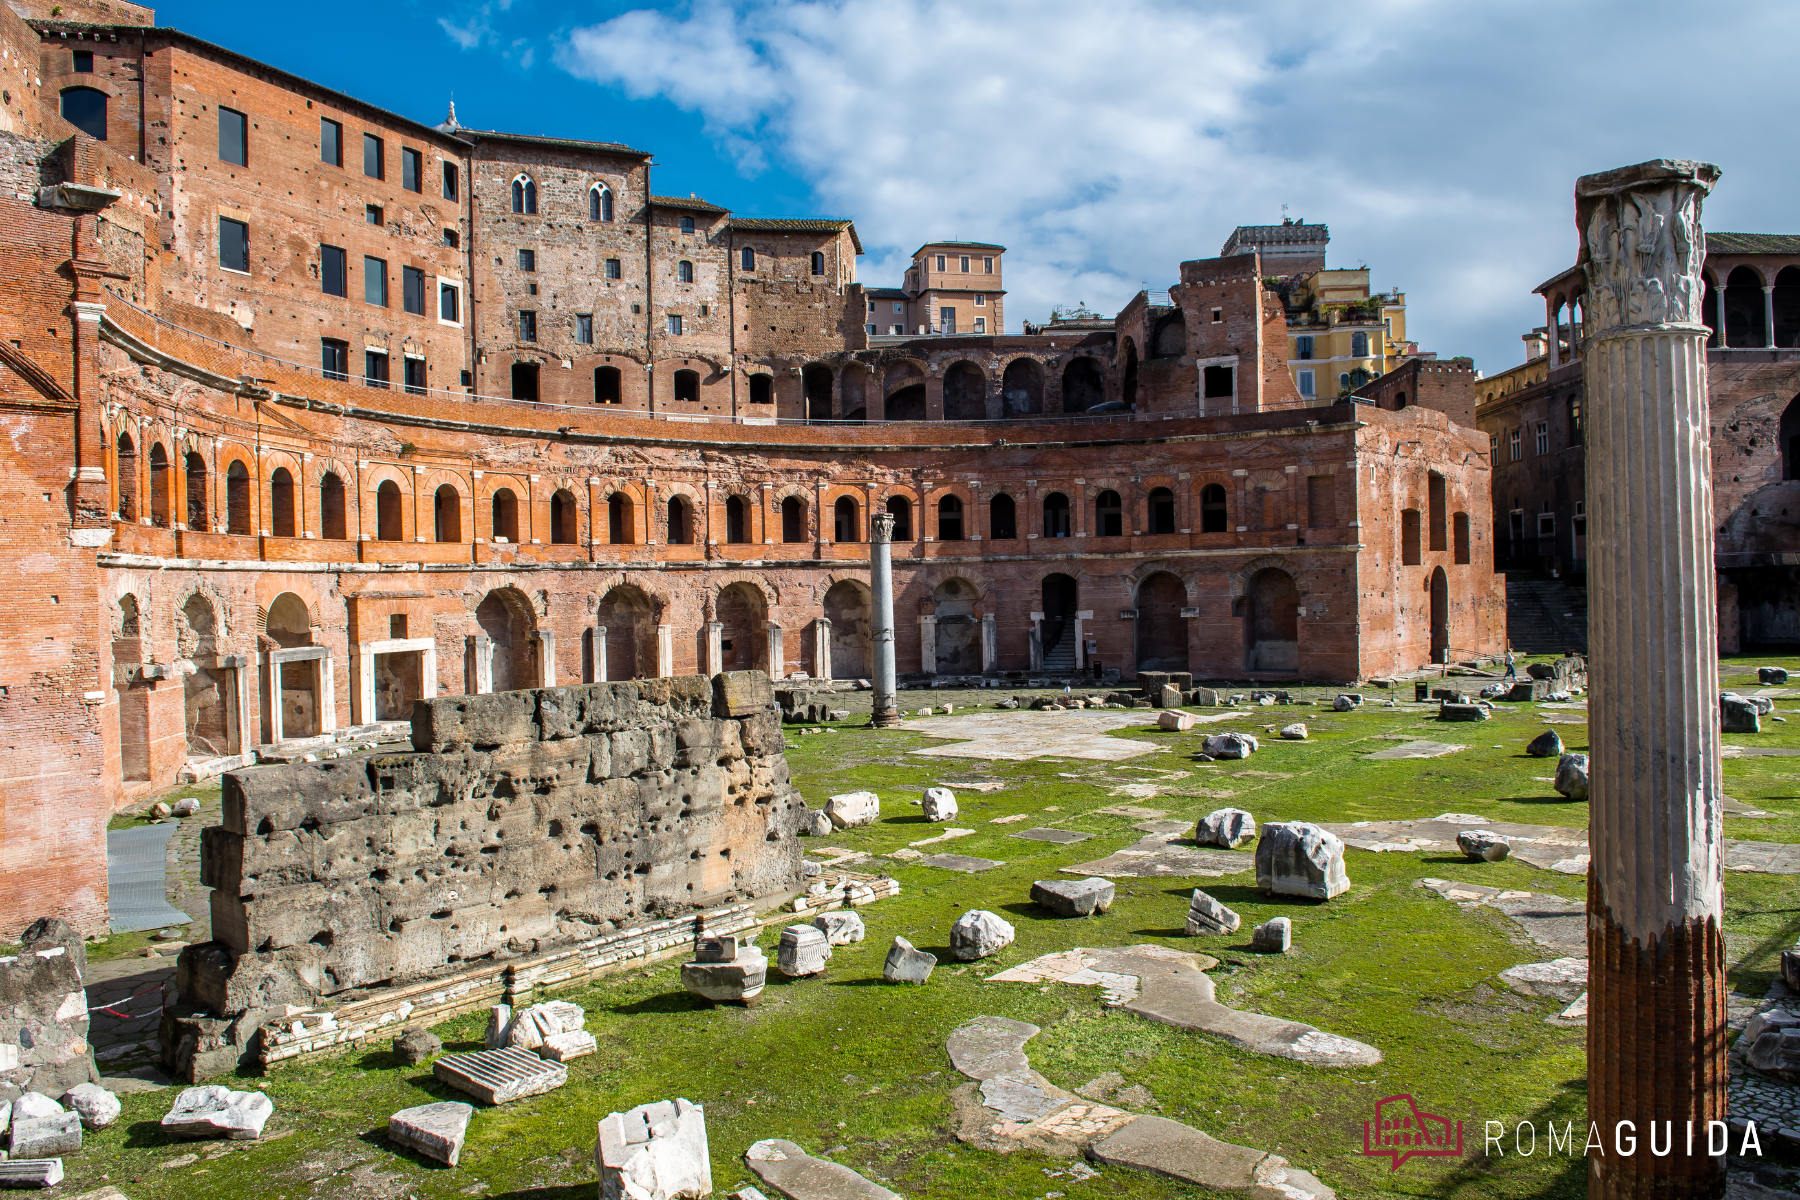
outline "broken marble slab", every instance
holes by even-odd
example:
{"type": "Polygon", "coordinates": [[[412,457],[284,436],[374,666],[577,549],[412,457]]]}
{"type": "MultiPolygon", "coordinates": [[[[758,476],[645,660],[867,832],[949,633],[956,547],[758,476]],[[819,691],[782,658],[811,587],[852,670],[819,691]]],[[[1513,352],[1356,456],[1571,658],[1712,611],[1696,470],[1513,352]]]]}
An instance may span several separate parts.
{"type": "Polygon", "coordinates": [[[919,859],[920,864],[965,873],[975,873],[991,869],[1005,864],[1003,860],[989,860],[984,858],[954,854],[938,854],[919,859]]]}
{"type": "Polygon", "coordinates": [[[1364,755],[1364,760],[1384,761],[1406,759],[1422,759],[1439,757],[1467,749],[1467,745],[1449,744],[1423,739],[1407,740],[1394,746],[1364,755]]]}
{"type": "Polygon", "coordinates": [[[1089,839],[1095,835],[1068,830],[1046,827],[1037,827],[1007,835],[1015,838],[1059,844],[1072,844],[1089,839]]]}
{"type": "Polygon", "coordinates": [[[1490,886],[1427,877],[1418,884],[1468,908],[1484,905],[1495,908],[1512,921],[1534,942],[1559,955],[1584,956],[1587,950],[1586,904],[1554,895],[1520,890],[1505,890],[1490,886]]]}
{"type": "Polygon", "coordinates": [[[936,836],[909,843],[911,847],[925,846],[971,835],[976,831],[975,830],[950,827],[936,836]]]}
{"type": "Polygon", "coordinates": [[[1559,1000],[1566,1003],[1573,1002],[1586,993],[1588,986],[1588,960],[1584,957],[1564,957],[1549,962],[1524,964],[1501,971],[1498,976],[1512,989],[1523,994],[1559,1000]]]}
{"type": "Polygon", "coordinates": [[[260,1138],[263,1128],[273,1112],[273,1103],[267,1095],[259,1091],[234,1091],[222,1085],[205,1085],[185,1089],[178,1095],[172,1108],[161,1120],[162,1131],[168,1136],[179,1139],[225,1138],[232,1140],[254,1140],[260,1138]]]}
{"type": "Polygon", "coordinates": [[[1132,1168],[1221,1190],[1245,1191],[1257,1196],[1281,1197],[1285,1200],[1322,1200],[1336,1195],[1311,1174],[1293,1167],[1279,1155],[1217,1140],[1199,1130],[1160,1116],[1142,1116],[1092,1144],[1088,1151],[1097,1162],[1132,1168]]]}
{"type": "Polygon", "coordinates": [[[712,1188],[709,1149],[703,1107],[680,1098],[643,1104],[626,1111],[612,1113],[598,1123],[595,1150],[599,1195],[607,1200],[677,1200],[681,1198],[710,1196],[712,1188]]]}
{"type": "Polygon", "coordinates": [[[474,1108],[467,1103],[446,1101],[427,1104],[402,1110],[390,1116],[387,1133],[388,1140],[451,1166],[457,1166],[474,1108]]]}
{"type": "Polygon", "coordinates": [[[567,1082],[568,1069],[559,1063],[547,1062],[531,1052],[512,1047],[441,1056],[433,1062],[433,1074],[441,1082],[488,1105],[497,1105],[554,1090],[567,1082]]]}
{"type": "Polygon", "coordinates": [[[758,1179],[788,1200],[901,1200],[899,1194],[872,1182],[847,1166],[810,1155],[796,1144],[780,1139],[766,1139],[753,1144],[744,1155],[745,1164],[758,1179]]]}
{"type": "Polygon", "coordinates": [[[0,1189],[21,1189],[50,1188],[60,1183],[64,1176],[62,1160],[58,1158],[0,1161],[0,1189]]]}
{"type": "Polygon", "coordinates": [[[1188,841],[1178,841],[1190,828],[1181,822],[1174,829],[1149,834],[1134,844],[1098,860],[1060,868],[1060,872],[1085,876],[1118,877],[1216,877],[1254,871],[1255,853],[1197,847],[1188,841]]]}
{"type": "MultiPolygon", "coordinates": [[[[1460,832],[1474,825],[1505,837],[1511,846],[1510,857],[1540,868],[1567,874],[1586,875],[1590,855],[1586,828],[1542,826],[1492,820],[1471,814],[1445,813],[1432,818],[1407,821],[1378,821],[1322,825],[1351,847],[1368,851],[1429,851],[1461,854],[1456,839],[1460,832]]],[[[1800,845],[1774,842],[1729,840],[1724,843],[1724,869],[1729,870],[1787,875],[1800,873],[1800,845]]]]}

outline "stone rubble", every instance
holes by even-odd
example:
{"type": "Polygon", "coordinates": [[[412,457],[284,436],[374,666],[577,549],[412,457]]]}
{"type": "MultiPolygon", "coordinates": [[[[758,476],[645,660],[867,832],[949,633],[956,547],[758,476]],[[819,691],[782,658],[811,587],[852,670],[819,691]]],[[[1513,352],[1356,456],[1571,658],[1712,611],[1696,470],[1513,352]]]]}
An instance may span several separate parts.
{"type": "Polygon", "coordinates": [[[859,913],[845,909],[822,913],[814,918],[812,924],[824,934],[829,944],[833,946],[845,945],[863,941],[866,935],[865,924],[859,913]]]}
{"type": "Polygon", "coordinates": [[[1308,822],[1266,822],[1262,827],[1256,854],[1256,886],[1271,894],[1329,899],[1348,890],[1351,885],[1344,867],[1344,844],[1335,834],[1308,822]]]}
{"type": "Polygon", "coordinates": [[[922,802],[922,811],[927,821],[935,823],[947,821],[957,817],[959,812],[956,797],[949,789],[941,787],[932,787],[925,790],[922,802]]]}
{"type": "Polygon", "coordinates": [[[1569,799],[1577,801],[1586,801],[1589,797],[1588,754],[1583,753],[1565,753],[1560,758],[1553,782],[1554,790],[1569,799]]]}
{"type": "Polygon", "coordinates": [[[173,1106],[160,1122],[166,1136],[179,1139],[225,1138],[231,1140],[257,1140],[273,1111],[272,1100],[262,1091],[234,1091],[222,1085],[207,1085],[187,1088],[178,1095],[173,1106]]]}
{"type": "Polygon", "coordinates": [[[1560,758],[1564,752],[1564,745],[1560,736],[1555,730],[1549,730],[1535,737],[1528,745],[1525,752],[1530,757],[1547,758],[1560,758]]]}
{"type": "Polygon", "coordinates": [[[879,799],[876,793],[868,791],[857,791],[832,796],[828,799],[824,811],[836,829],[842,829],[869,825],[879,818],[880,808],[879,799]]]}
{"type": "Polygon", "coordinates": [[[1198,716],[1172,708],[1166,708],[1158,717],[1158,727],[1163,731],[1184,732],[1192,730],[1198,723],[1198,716]]]}
{"type": "Polygon", "coordinates": [[[16,1114],[11,1126],[9,1147],[13,1159],[45,1159],[80,1150],[82,1145],[83,1121],[79,1112],[59,1110],[55,1113],[20,1118],[16,1114]]]}
{"type": "Polygon", "coordinates": [[[1115,897],[1115,885],[1108,880],[1096,876],[1080,880],[1040,880],[1032,882],[1030,899],[1061,917],[1083,917],[1108,911],[1115,897]]]}
{"type": "Polygon", "coordinates": [[[1503,836],[1488,830],[1466,830],[1458,833],[1456,841],[1463,853],[1475,861],[1497,862],[1506,858],[1510,852],[1510,842],[1503,836]]]}
{"type": "Polygon", "coordinates": [[[421,1065],[443,1049],[442,1040],[425,1028],[409,1027],[396,1036],[393,1043],[393,1051],[406,1065],[421,1065]]]}
{"type": "Polygon", "coordinates": [[[756,1002],[765,985],[768,965],[765,953],[753,944],[740,944],[735,936],[703,939],[697,948],[695,960],[682,965],[681,981],[687,991],[713,1003],[741,1003],[749,1007],[756,1002]]]}
{"type": "Polygon", "coordinates": [[[61,1182],[64,1176],[63,1166],[60,1157],[47,1159],[0,1161],[0,1189],[19,1189],[50,1188],[61,1182]]]}
{"type": "Polygon", "coordinates": [[[469,1124],[474,1112],[473,1106],[463,1102],[443,1101],[404,1109],[391,1115],[387,1127],[387,1136],[390,1141],[450,1166],[458,1165],[469,1124]]]}
{"type": "Polygon", "coordinates": [[[1285,740],[1305,741],[1308,737],[1308,730],[1306,724],[1299,722],[1282,727],[1279,732],[1279,736],[1285,740]]]}
{"type": "Polygon", "coordinates": [[[1235,932],[1241,926],[1241,919],[1239,915],[1201,889],[1194,889],[1184,929],[1188,936],[1227,934],[1235,932]]]}
{"type": "Polygon", "coordinates": [[[703,1107],[679,1098],[640,1105],[623,1113],[612,1113],[598,1123],[595,1153],[601,1200],[697,1200],[712,1193],[710,1161],[703,1107]]]}
{"type": "Polygon", "coordinates": [[[927,952],[918,950],[905,938],[896,936],[886,957],[883,969],[883,979],[889,983],[926,983],[938,961],[935,956],[927,952]]]}
{"type": "Polygon", "coordinates": [[[1786,685],[1789,680],[1789,674],[1786,669],[1778,667],[1759,667],[1758,672],[1758,682],[1762,685],[1786,685]]]}
{"type": "Polygon", "coordinates": [[[1258,750],[1257,740],[1253,735],[1239,732],[1226,732],[1206,737],[1202,744],[1203,752],[1215,759],[1246,759],[1258,750]]]}
{"type": "Polygon", "coordinates": [[[814,975],[824,970],[832,955],[831,943],[823,931],[811,924],[790,926],[782,931],[777,949],[777,968],[783,974],[793,979],[814,975]]]}
{"type": "Polygon", "coordinates": [[[1251,950],[1261,953],[1285,953],[1291,948],[1291,920],[1286,917],[1276,917],[1252,929],[1251,950]]]}
{"type": "Polygon", "coordinates": [[[1201,846],[1217,846],[1229,849],[1234,849],[1257,837],[1255,817],[1246,810],[1235,808],[1223,808],[1211,812],[1197,823],[1194,840],[1201,846]]]}
{"type": "Polygon", "coordinates": [[[1016,935],[1014,927],[995,913],[984,910],[970,910],[957,919],[951,928],[949,941],[953,957],[960,961],[973,961],[994,955],[1013,943],[1016,935]]]}
{"type": "Polygon", "coordinates": [[[63,1095],[62,1104],[65,1109],[77,1113],[85,1129],[101,1128],[113,1124],[121,1114],[122,1104],[113,1093],[94,1083],[85,1083],[76,1086],[63,1095]]]}
{"type": "Polygon", "coordinates": [[[1760,713],[1756,703],[1730,692],[1721,694],[1720,701],[1721,729],[1725,733],[1760,733],[1760,713]]]}
{"type": "Polygon", "coordinates": [[[766,1139],[753,1144],[744,1155],[745,1164],[760,1180],[790,1200],[902,1200],[898,1194],[874,1183],[844,1165],[811,1156],[796,1144],[780,1139],[766,1139]]]}

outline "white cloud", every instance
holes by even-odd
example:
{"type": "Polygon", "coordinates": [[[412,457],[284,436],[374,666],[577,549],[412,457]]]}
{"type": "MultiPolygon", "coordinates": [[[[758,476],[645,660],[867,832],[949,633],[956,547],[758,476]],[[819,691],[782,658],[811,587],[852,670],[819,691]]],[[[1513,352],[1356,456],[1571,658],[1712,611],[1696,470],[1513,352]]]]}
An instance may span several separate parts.
{"type": "Polygon", "coordinates": [[[1377,286],[1407,289],[1414,337],[1442,354],[1473,353],[1487,371],[1516,362],[1521,331],[1536,319],[1528,289],[1573,260],[1572,185],[1576,175],[1654,156],[1710,157],[1728,170],[1714,210],[1743,226],[1780,227],[1795,172],[1758,131],[1778,128],[1785,50],[1800,17],[1785,7],[1699,10],[1669,1],[1468,6],[1401,0],[1323,6],[1291,0],[1118,0],[1103,6],[1064,0],[784,0],[739,4],[705,0],[676,14],[639,9],[564,35],[556,59],[569,72],[638,98],[659,97],[703,117],[709,132],[747,175],[774,158],[812,183],[821,212],[854,217],[872,252],[861,273],[870,282],[896,282],[907,253],[925,239],[951,237],[1008,244],[1009,324],[1078,298],[1105,312],[1145,285],[1168,286],[1183,259],[1213,256],[1236,224],[1278,221],[1282,209],[1332,226],[1334,264],[1369,263],[1377,286]]]}

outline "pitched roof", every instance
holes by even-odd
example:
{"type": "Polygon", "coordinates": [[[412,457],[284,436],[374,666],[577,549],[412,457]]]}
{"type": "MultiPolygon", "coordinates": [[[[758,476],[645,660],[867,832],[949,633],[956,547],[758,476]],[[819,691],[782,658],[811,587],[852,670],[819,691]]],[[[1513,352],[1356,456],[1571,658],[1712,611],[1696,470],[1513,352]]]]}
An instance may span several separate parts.
{"type": "Polygon", "coordinates": [[[849,232],[857,254],[863,254],[863,247],[851,220],[835,218],[750,218],[734,217],[731,222],[734,228],[754,229],[775,232],[849,232]]]}
{"type": "Polygon", "coordinates": [[[870,299],[905,300],[909,298],[909,294],[902,289],[887,287],[871,287],[865,289],[865,293],[870,299]]]}
{"type": "Polygon", "coordinates": [[[928,249],[939,248],[960,248],[1004,251],[1006,247],[996,244],[948,240],[941,240],[924,243],[914,253],[913,257],[928,249]]]}
{"type": "Polygon", "coordinates": [[[1719,232],[1708,230],[1705,235],[1707,249],[1710,253],[1737,254],[1800,254],[1800,235],[1753,233],[1719,232]]]}
{"type": "Polygon", "coordinates": [[[652,205],[659,207],[714,213],[728,213],[730,210],[695,197],[685,197],[654,195],[650,197],[652,205]]]}
{"type": "Polygon", "coordinates": [[[577,150],[600,151],[645,159],[649,159],[651,154],[616,143],[549,137],[470,128],[459,125],[447,128],[443,126],[438,127],[453,136],[554,147],[577,150]]]}

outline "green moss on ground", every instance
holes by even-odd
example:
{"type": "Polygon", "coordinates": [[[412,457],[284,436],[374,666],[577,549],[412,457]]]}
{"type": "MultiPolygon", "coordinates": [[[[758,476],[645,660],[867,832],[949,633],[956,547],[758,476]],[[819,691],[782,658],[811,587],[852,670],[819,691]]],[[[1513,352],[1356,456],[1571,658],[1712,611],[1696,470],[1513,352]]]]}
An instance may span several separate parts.
{"type": "MultiPolygon", "coordinates": [[[[955,1025],[983,1013],[1031,1021],[1044,1029],[1027,1047],[1037,1069],[1070,1090],[1109,1070],[1151,1091],[1159,1112],[1225,1139],[1281,1153],[1347,1195],[1546,1199],[1584,1195],[1583,1163],[1566,1156],[1483,1158],[1482,1121],[1581,1122],[1584,1111],[1584,1032],[1545,1024],[1558,1003],[1515,995],[1494,978],[1502,968],[1548,958],[1493,909],[1463,910],[1416,885],[1428,874],[1581,898],[1586,882],[1514,861],[1481,865],[1448,855],[1347,853],[1353,890],[1329,904],[1263,898],[1248,875],[1215,880],[1121,880],[1114,910],[1090,921],[1057,921],[1026,901],[1030,882],[1136,841],[1132,820],[1094,811],[1127,802],[1188,820],[1228,803],[1267,819],[1342,821],[1425,817],[1452,810],[1503,820],[1582,827],[1587,806],[1561,800],[1544,781],[1554,764],[1522,756],[1522,746],[1552,719],[1570,749],[1586,749],[1581,710],[1509,705],[1487,724],[1443,725],[1414,710],[1375,707],[1386,694],[1370,688],[1370,706],[1350,714],[1283,706],[1235,716],[1223,726],[1254,729],[1305,719],[1313,734],[1305,744],[1272,740],[1248,763],[1195,763],[1190,754],[1211,725],[1179,736],[1138,727],[1119,735],[1156,744],[1158,751],[1117,765],[1050,758],[1015,764],[918,755],[943,741],[922,734],[848,729],[789,741],[795,784],[815,805],[834,792],[871,787],[884,799],[881,822],[808,843],[884,855],[936,833],[907,801],[936,781],[999,781],[999,792],[959,791],[965,837],[929,848],[1004,860],[1005,866],[972,877],[883,857],[862,866],[895,874],[904,893],[863,911],[870,940],[838,951],[824,977],[794,982],[773,975],[758,1009],[706,1008],[682,992],[675,963],[637,971],[570,996],[588,1008],[601,1053],[574,1063],[561,1091],[476,1115],[460,1167],[451,1171],[387,1147],[381,1133],[392,1110],[454,1095],[379,1047],[237,1083],[269,1091],[277,1111],[263,1143],[168,1144],[156,1126],[169,1094],[126,1096],[124,1118],[66,1161],[72,1193],[111,1180],[135,1199],[502,1196],[525,1200],[585,1200],[594,1196],[593,1129],[606,1112],[677,1094],[706,1104],[717,1195],[749,1179],[739,1156],[756,1139],[780,1136],[837,1159],[917,1200],[1204,1197],[1204,1189],[1108,1167],[1084,1182],[1060,1174],[1066,1162],[1023,1151],[1004,1156],[959,1145],[951,1134],[950,1090],[962,1083],[942,1047],[955,1025]],[[1101,1007],[1096,989],[984,982],[987,974],[1049,951],[1143,942],[1215,954],[1220,1000],[1370,1042],[1386,1056],[1377,1067],[1332,1071],[1265,1057],[1101,1007]],[[1465,1121],[1464,1159],[1413,1159],[1397,1171],[1362,1153],[1362,1128],[1378,1098],[1410,1091],[1426,1110],[1465,1121]],[[1280,913],[1293,919],[1295,952],[1275,959],[1247,954],[1246,939],[1182,936],[1188,894],[1197,883],[1240,912],[1247,927],[1280,913]],[[994,909],[1016,925],[1019,941],[994,960],[967,966],[950,961],[945,944],[954,917],[971,907],[994,909]],[[945,960],[925,987],[881,985],[881,959],[895,934],[945,960]],[[1470,749],[1441,759],[1370,763],[1362,756],[1404,735],[1468,744],[1470,749]],[[1094,833],[1089,841],[1062,847],[1008,836],[1038,823],[1094,833]],[[1157,784],[1155,798],[1117,792],[1126,783],[1157,784]]],[[[1734,874],[1725,881],[1733,986],[1759,994],[1800,929],[1792,878],[1734,874]]],[[[1728,837],[1800,842],[1800,758],[1739,758],[1725,763],[1728,792],[1776,817],[1727,821],[1728,837]]],[[[436,1028],[451,1049],[477,1048],[486,1016],[474,1013],[436,1028]]],[[[1755,744],[1800,749],[1800,720],[1770,726],[1755,744]]],[[[1749,681],[1728,661],[1725,686],[1754,686],[1749,681]]]]}

